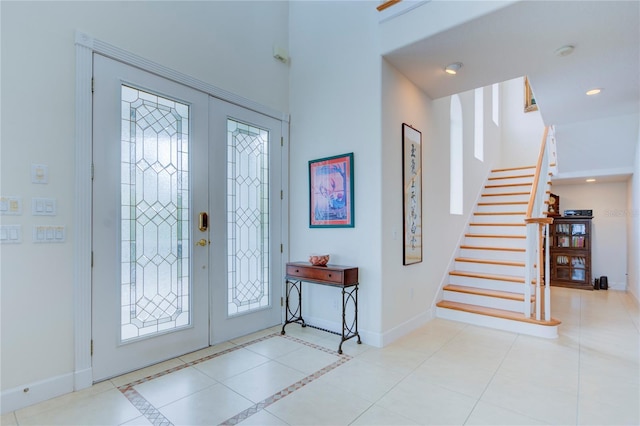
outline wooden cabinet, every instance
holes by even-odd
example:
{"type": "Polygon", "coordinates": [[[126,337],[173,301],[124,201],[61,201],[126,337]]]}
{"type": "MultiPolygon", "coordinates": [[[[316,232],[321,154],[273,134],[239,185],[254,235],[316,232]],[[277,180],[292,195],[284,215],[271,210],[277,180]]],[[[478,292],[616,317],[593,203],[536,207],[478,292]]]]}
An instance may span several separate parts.
{"type": "Polygon", "coordinates": [[[556,217],[550,228],[550,267],[551,275],[550,280],[552,285],[566,287],[586,289],[593,290],[591,266],[591,217],[556,217]]]}

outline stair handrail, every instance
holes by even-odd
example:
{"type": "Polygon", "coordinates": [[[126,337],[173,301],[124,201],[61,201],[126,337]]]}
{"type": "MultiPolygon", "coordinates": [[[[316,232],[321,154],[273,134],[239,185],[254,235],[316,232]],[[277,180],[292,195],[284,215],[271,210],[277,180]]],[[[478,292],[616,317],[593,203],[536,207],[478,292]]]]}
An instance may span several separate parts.
{"type": "Polygon", "coordinates": [[[527,230],[526,237],[525,262],[524,315],[531,318],[531,306],[532,302],[531,285],[535,278],[535,320],[541,320],[542,312],[544,312],[544,321],[551,321],[550,272],[549,239],[544,236],[549,235],[548,228],[554,219],[546,216],[547,209],[545,208],[548,202],[550,191],[550,178],[557,172],[555,134],[553,126],[546,126],[543,135],[531,192],[527,208],[525,220],[527,230]],[[544,278],[544,293],[542,292],[541,285],[544,278]],[[544,309],[541,305],[544,300],[544,309]],[[543,243],[547,244],[544,248],[543,243]]]}

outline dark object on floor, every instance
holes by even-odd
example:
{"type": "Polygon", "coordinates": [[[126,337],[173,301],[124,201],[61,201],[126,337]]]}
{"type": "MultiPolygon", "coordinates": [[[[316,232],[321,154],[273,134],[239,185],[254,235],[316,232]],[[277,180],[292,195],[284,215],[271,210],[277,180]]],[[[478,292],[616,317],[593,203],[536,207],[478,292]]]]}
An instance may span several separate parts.
{"type": "Polygon", "coordinates": [[[608,288],[608,277],[606,276],[601,276],[600,279],[600,289],[605,290],[609,289],[608,288]]]}

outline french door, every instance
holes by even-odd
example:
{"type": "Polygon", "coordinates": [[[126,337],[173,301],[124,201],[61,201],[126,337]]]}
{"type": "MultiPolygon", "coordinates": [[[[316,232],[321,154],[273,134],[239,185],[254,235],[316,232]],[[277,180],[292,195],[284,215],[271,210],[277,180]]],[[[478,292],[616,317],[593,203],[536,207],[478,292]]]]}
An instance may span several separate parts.
{"type": "Polygon", "coordinates": [[[248,110],[216,98],[210,97],[210,149],[209,170],[211,209],[213,224],[212,234],[219,237],[211,245],[210,255],[212,290],[211,321],[211,343],[217,343],[280,323],[282,318],[281,300],[283,279],[281,246],[283,229],[281,221],[282,213],[281,189],[282,185],[281,123],[277,120],[248,110]],[[264,326],[256,328],[259,323],[264,326]]]}
{"type": "Polygon", "coordinates": [[[281,319],[281,257],[273,247],[280,244],[280,198],[273,195],[280,192],[280,155],[273,142],[280,140],[280,121],[217,100],[202,92],[100,55],[94,55],[93,192],[92,220],[93,263],[92,274],[92,300],[93,378],[98,381],[193,351],[206,346],[279,323],[281,319]]]}

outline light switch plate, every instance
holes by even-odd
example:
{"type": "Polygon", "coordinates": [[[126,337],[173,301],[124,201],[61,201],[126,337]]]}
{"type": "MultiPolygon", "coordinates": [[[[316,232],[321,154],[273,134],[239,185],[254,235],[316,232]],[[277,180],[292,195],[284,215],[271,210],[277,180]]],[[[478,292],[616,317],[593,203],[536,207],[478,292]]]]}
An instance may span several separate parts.
{"type": "Polygon", "coordinates": [[[32,183],[39,184],[47,184],[49,180],[48,170],[48,166],[43,164],[31,164],[31,177],[32,183]]]}
{"type": "Polygon", "coordinates": [[[65,226],[60,225],[52,226],[34,225],[33,230],[33,243],[60,243],[65,241],[66,231],[65,226]]]}
{"type": "Polygon", "coordinates": [[[22,198],[14,196],[4,196],[0,198],[0,214],[5,215],[22,215],[22,198]]]}
{"type": "Polygon", "coordinates": [[[50,198],[32,198],[32,215],[37,216],[55,216],[57,213],[57,204],[56,199],[50,198]]]}
{"type": "Polygon", "coordinates": [[[0,225],[0,244],[17,244],[22,242],[21,233],[21,225],[0,225]]]}

